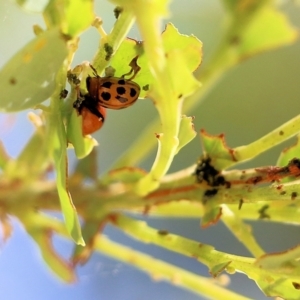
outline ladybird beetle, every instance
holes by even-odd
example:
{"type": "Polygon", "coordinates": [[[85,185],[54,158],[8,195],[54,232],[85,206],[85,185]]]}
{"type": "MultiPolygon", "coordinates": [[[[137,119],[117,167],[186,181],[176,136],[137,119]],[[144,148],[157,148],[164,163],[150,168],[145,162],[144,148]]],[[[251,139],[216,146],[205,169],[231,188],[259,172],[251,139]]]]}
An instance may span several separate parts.
{"type": "Polygon", "coordinates": [[[136,57],[131,61],[130,65],[132,68],[130,72],[124,75],[120,78],[116,77],[100,77],[97,72],[91,64],[90,66],[94,73],[94,77],[88,76],[86,80],[86,84],[88,92],[88,94],[84,96],[90,98],[94,101],[99,101],[103,107],[116,110],[125,108],[131,106],[138,99],[140,92],[140,86],[132,80],[136,75],[140,69],[136,62],[138,57],[136,57]],[[133,71],[133,75],[129,78],[125,80],[125,76],[130,75],[133,71]]]}
{"type": "Polygon", "coordinates": [[[136,76],[140,68],[137,64],[137,60],[138,56],[136,56],[129,65],[133,68],[126,74],[124,74],[121,78],[115,77],[100,77],[92,65],[90,66],[94,73],[94,77],[88,76],[86,80],[86,84],[88,92],[86,95],[82,95],[77,86],[77,91],[78,95],[77,99],[73,104],[73,106],[82,117],[82,129],[83,135],[90,134],[100,129],[104,122],[106,115],[106,108],[114,109],[118,110],[119,109],[125,108],[133,104],[138,98],[140,91],[139,85],[131,80],[136,76]],[[130,78],[126,79],[124,77],[133,74],[130,78]]]}
{"type": "Polygon", "coordinates": [[[83,135],[91,134],[100,129],[103,125],[106,115],[106,109],[99,104],[101,103],[93,101],[91,98],[84,97],[83,99],[79,99],[74,102],[73,106],[82,117],[82,131],[83,135]]]}

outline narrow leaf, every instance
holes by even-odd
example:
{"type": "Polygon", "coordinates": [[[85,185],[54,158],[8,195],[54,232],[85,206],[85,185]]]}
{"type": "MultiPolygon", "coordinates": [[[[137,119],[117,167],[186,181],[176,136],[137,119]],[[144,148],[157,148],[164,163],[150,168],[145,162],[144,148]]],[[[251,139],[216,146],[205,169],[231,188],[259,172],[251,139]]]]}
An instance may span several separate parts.
{"type": "Polygon", "coordinates": [[[90,154],[94,147],[98,145],[97,141],[95,139],[88,135],[89,136],[83,136],[82,131],[82,124],[81,117],[77,114],[75,110],[73,110],[71,115],[69,118],[67,128],[67,141],[73,145],[75,152],[76,156],[80,159],[85,157],[89,154],[90,154]]]}
{"type": "MultiPolygon", "coordinates": [[[[69,233],[77,244],[83,245],[85,244],[81,234],[80,224],[78,218],[75,207],[73,204],[72,199],[67,187],[67,163],[66,146],[67,144],[65,130],[62,122],[56,125],[56,131],[54,134],[54,150],[53,154],[56,172],[56,182],[62,210],[66,224],[67,229],[69,233]]],[[[57,122],[55,119],[51,121],[57,122]]]]}
{"type": "Polygon", "coordinates": [[[178,137],[179,139],[179,143],[178,147],[177,152],[192,140],[196,136],[196,132],[194,128],[193,120],[194,118],[192,117],[182,116],[182,119],[180,125],[178,137]]]}

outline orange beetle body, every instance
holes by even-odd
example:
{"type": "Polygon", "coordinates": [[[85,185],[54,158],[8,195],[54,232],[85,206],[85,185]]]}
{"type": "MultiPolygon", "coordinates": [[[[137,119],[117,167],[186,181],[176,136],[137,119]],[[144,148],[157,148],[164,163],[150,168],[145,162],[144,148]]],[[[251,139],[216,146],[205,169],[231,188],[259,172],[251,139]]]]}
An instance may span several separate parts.
{"type": "Polygon", "coordinates": [[[73,104],[73,106],[82,117],[82,129],[83,135],[90,134],[101,128],[104,122],[106,115],[106,108],[118,110],[128,107],[135,103],[139,96],[140,92],[140,86],[132,80],[140,70],[140,68],[137,64],[138,55],[131,61],[130,65],[132,69],[129,73],[125,74],[121,77],[100,77],[92,65],[89,65],[94,72],[94,76],[88,76],[86,79],[86,85],[88,92],[87,94],[83,95],[79,92],[79,85],[78,88],[78,98],[73,104]],[[133,71],[133,75],[129,78],[125,80],[125,76],[131,75],[133,71]]]}
{"type": "Polygon", "coordinates": [[[82,117],[82,131],[83,135],[91,134],[100,129],[103,125],[105,120],[106,114],[106,110],[105,108],[101,106],[101,104],[88,97],[84,97],[83,100],[79,100],[79,99],[74,102],[73,106],[82,117]]]}
{"type": "Polygon", "coordinates": [[[81,111],[82,121],[82,129],[83,135],[91,134],[98,130],[103,126],[106,115],[106,109],[98,104],[97,108],[99,112],[99,116],[100,114],[103,116],[99,117],[91,112],[88,108],[84,107],[81,111]]]}
{"type": "Polygon", "coordinates": [[[103,107],[116,110],[126,108],[130,106],[135,103],[139,96],[140,92],[140,88],[138,84],[130,80],[127,80],[123,78],[113,77],[99,77],[101,76],[92,77],[88,76],[86,82],[87,88],[90,97],[94,99],[99,101],[103,107]]]}

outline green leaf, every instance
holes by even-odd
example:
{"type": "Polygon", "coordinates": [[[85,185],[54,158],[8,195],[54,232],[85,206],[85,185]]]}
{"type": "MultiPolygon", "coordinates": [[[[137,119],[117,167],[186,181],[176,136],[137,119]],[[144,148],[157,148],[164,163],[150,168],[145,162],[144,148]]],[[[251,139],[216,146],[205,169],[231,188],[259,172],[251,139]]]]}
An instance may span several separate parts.
{"type": "Polygon", "coordinates": [[[298,271],[300,271],[298,269],[300,266],[299,262],[300,254],[300,246],[297,246],[282,252],[267,254],[266,254],[257,259],[256,264],[260,267],[264,268],[265,269],[271,269],[276,270],[283,273],[287,271],[287,267],[289,269],[288,273],[290,274],[288,275],[293,275],[298,276],[297,275],[296,273],[293,274],[293,269],[298,271]]]}
{"type": "MultiPolygon", "coordinates": [[[[289,165],[289,163],[293,158],[298,157],[299,157],[300,145],[300,135],[298,135],[297,138],[297,142],[293,145],[289,147],[288,147],[282,151],[277,161],[276,165],[283,167],[289,165]]],[[[293,181],[296,179],[292,176],[289,177],[281,179],[281,182],[288,182],[293,181]]]]}
{"type": "Polygon", "coordinates": [[[89,220],[85,223],[82,231],[83,235],[84,238],[86,242],[86,246],[82,247],[81,245],[77,245],[74,250],[72,257],[72,260],[73,264],[84,264],[90,257],[94,249],[95,238],[104,225],[101,221],[105,220],[105,212],[103,215],[103,220],[97,219],[97,221],[93,221],[89,220]]]}
{"type": "Polygon", "coordinates": [[[218,206],[217,207],[205,206],[204,207],[204,214],[201,220],[201,226],[202,228],[206,228],[217,223],[222,215],[222,208],[218,206]]]}
{"type": "Polygon", "coordinates": [[[0,85],[2,90],[6,92],[0,96],[0,111],[6,111],[8,112],[24,110],[42,102],[48,98],[54,92],[55,86],[54,77],[66,57],[68,52],[65,41],[57,28],[47,31],[38,36],[17,53],[11,59],[3,68],[0,72],[0,85]]]}
{"type": "Polygon", "coordinates": [[[67,141],[73,145],[75,152],[76,156],[80,159],[85,157],[90,154],[94,147],[98,145],[97,141],[95,139],[88,135],[87,136],[83,136],[82,131],[82,121],[80,115],[79,117],[77,113],[74,108],[73,110],[70,117],[69,118],[67,128],[67,141]]]}
{"type": "MultiPolygon", "coordinates": [[[[182,90],[182,96],[183,96],[199,88],[199,82],[190,74],[198,68],[202,60],[202,42],[194,36],[189,36],[180,34],[173,24],[169,23],[162,34],[162,38],[164,49],[169,55],[168,59],[172,61],[178,57],[182,60],[181,64],[175,66],[171,63],[172,69],[170,73],[175,72],[178,76],[170,76],[176,78],[177,80],[173,79],[175,87],[178,87],[178,96],[181,92],[179,86],[188,87],[191,78],[191,89],[187,89],[187,93],[183,87],[182,90]]],[[[118,50],[111,59],[111,65],[116,71],[114,76],[119,77],[129,72],[131,68],[129,64],[135,56],[139,55],[137,63],[142,68],[133,80],[141,87],[140,98],[146,98],[149,89],[153,83],[153,78],[148,65],[148,59],[144,53],[143,44],[130,38],[123,41],[118,50]]]]}
{"type": "Polygon", "coordinates": [[[299,157],[300,149],[300,135],[298,135],[297,140],[297,142],[293,145],[289,147],[288,147],[282,151],[279,157],[276,165],[281,166],[287,166],[291,159],[292,159],[296,157],[299,157]]]}
{"type": "Polygon", "coordinates": [[[242,59],[253,55],[261,51],[265,51],[295,42],[298,37],[298,33],[297,29],[292,27],[289,22],[286,16],[282,13],[271,7],[267,6],[259,10],[259,12],[255,15],[253,19],[245,29],[243,33],[240,41],[238,41],[238,50],[239,54],[242,59]]]}
{"type": "Polygon", "coordinates": [[[51,0],[49,4],[46,8],[44,14],[44,19],[49,29],[55,26],[59,26],[64,34],[74,37],[90,26],[94,18],[93,5],[93,0],[74,0],[70,1],[66,0],[51,0]],[[80,17],[78,13],[78,12],[80,12],[80,17]]]}
{"type": "Polygon", "coordinates": [[[178,30],[172,23],[168,23],[165,30],[162,34],[163,43],[165,51],[168,52],[174,50],[179,51],[182,55],[185,60],[185,64],[188,70],[191,72],[195,71],[198,68],[202,61],[202,54],[203,56],[202,47],[202,43],[199,39],[192,35],[191,36],[180,34],[178,30]]]}
{"type": "Polygon", "coordinates": [[[216,277],[222,272],[230,265],[232,261],[227,261],[225,262],[219,263],[210,268],[210,274],[214,277],[216,277]]]}
{"type": "MultiPolygon", "coordinates": [[[[189,95],[200,87],[200,83],[196,80],[192,74],[199,66],[202,60],[202,42],[194,36],[189,36],[180,34],[173,24],[169,23],[162,34],[162,38],[163,46],[167,56],[168,63],[168,80],[172,80],[172,88],[177,91],[173,92],[177,97],[181,96],[181,97],[189,95]]],[[[136,77],[136,81],[144,88],[153,83],[153,78],[148,66],[148,58],[143,54],[138,61],[142,68],[141,74],[136,77]],[[143,75],[143,73],[149,74],[147,79],[140,83],[139,80],[143,75]]]]}
{"type": "Polygon", "coordinates": [[[192,117],[182,116],[182,119],[180,125],[178,137],[179,139],[179,144],[177,150],[177,154],[181,148],[182,148],[192,140],[196,135],[196,131],[194,130],[194,126],[193,122],[194,118],[192,117]]]}
{"type": "MultiPolygon", "coordinates": [[[[178,105],[180,98],[189,96],[190,95],[201,87],[200,82],[194,77],[192,73],[194,70],[189,69],[186,58],[184,58],[184,54],[180,51],[176,49],[177,50],[170,50],[167,55],[168,64],[167,67],[167,71],[170,83],[172,87],[173,98],[169,100],[173,100],[178,105]]],[[[156,99],[158,98],[153,98],[156,99]]]]}
{"type": "Polygon", "coordinates": [[[232,162],[236,160],[234,156],[234,151],[226,145],[225,141],[225,137],[223,133],[217,136],[213,136],[208,134],[205,130],[201,130],[200,133],[201,140],[203,145],[203,149],[209,156],[212,160],[213,161],[213,165],[216,169],[221,170],[232,164],[232,162]]]}
{"type": "Polygon", "coordinates": [[[75,207],[73,204],[72,199],[67,187],[67,174],[68,170],[67,165],[67,160],[66,147],[67,143],[64,125],[61,120],[57,120],[59,116],[55,114],[51,116],[51,122],[53,127],[55,127],[54,137],[53,154],[56,172],[56,183],[62,210],[68,232],[76,243],[81,245],[85,244],[81,234],[80,224],[78,218],[75,207]]]}
{"type": "Polygon", "coordinates": [[[65,17],[67,18],[63,22],[63,32],[74,37],[90,26],[94,18],[94,1],[90,0],[73,0],[71,1],[66,1],[67,4],[65,17]],[[80,17],[78,17],[78,13],[80,10],[80,17]]]}
{"type": "Polygon", "coordinates": [[[294,284],[297,283],[292,280],[293,279],[286,278],[280,275],[274,276],[266,274],[264,275],[266,276],[257,276],[260,278],[256,280],[256,283],[263,292],[264,292],[266,296],[271,297],[279,297],[283,299],[294,300],[299,300],[299,295],[297,289],[294,284]]]}
{"type": "Polygon", "coordinates": [[[118,50],[112,57],[110,61],[110,65],[115,71],[114,77],[120,77],[128,72],[132,69],[129,65],[133,58],[138,55],[137,63],[141,70],[137,74],[133,80],[135,82],[141,87],[141,90],[139,98],[145,98],[147,94],[150,85],[153,79],[148,67],[148,62],[144,54],[143,45],[137,41],[132,39],[127,38],[123,41],[118,50]]]}
{"type": "MultiPolygon", "coordinates": [[[[117,51],[111,58],[110,62],[111,66],[115,69],[115,73],[114,76],[119,77],[120,77],[124,74],[130,72],[131,68],[129,65],[132,59],[138,55],[142,55],[142,45],[138,44],[138,41],[137,41],[133,39],[126,38],[121,44],[117,51]]],[[[140,67],[140,63],[138,58],[137,62],[140,67]]]]}

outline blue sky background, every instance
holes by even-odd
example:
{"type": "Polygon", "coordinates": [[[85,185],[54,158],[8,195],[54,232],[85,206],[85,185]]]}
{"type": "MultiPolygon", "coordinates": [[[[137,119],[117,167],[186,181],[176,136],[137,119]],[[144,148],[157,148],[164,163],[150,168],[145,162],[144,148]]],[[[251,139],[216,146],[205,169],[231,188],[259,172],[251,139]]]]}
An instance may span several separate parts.
{"type": "MultiPolygon", "coordinates": [[[[229,144],[233,147],[251,142],[299,113],[300,42],[293,46],[282,48],[247,61],[230,72],[207,97],[202,105],[194,112],[196,129],[205,128],[212,134],[225,132],[229,144]]],[[[17,220],[12,218],[14,229],[13,235],[6,244],[1,241],[0,272],[0,299],[23,300],[47,299],[134,300],[174,299],[197,300],[201,297],[163,282],[155,282],[145,274],[131,267],[96,253],[84,267],[78,267],[78,282],[71,285],[62,284],[42,262],[38,249],[17,220]]],[[[100,168],[103,172],[128,147],[138,134],[156,114],[151,101],[145,100],[121,112],[109,111],[106,123],[102,130],[95,135],[100,144],[99,159],[100,168]]],[[[204,64],[208,59],[221,38],[224,13],[219,1],[188,1],[175,0],[171,6],[172,15],[170,19],[182,33],[195,35],[204,42],[204,64]]],[[[0,1],[0,67],[34,36],[32,29],[33,23],[43,25],[43,19],[37,14],[26,14],[12,1],[0,1]]],[[[151,226],[185,236],[212,245],[219,250],[241,255],[250,255],[247,251],[221,223],[205,230],[199,228],[199,220],[169,220],[145,219],[151,226]]],[[[0,115],[0,138],[11,156],[16,157],[34,130],[28,119],[27,111],[18,114],[0,115]]],[[[266,251],[280,251],[300,243],[299,228],[293,226],[269,224],[261,221],[254,225],[254,232],[266,251]]],[[[207,267],[197,263],[192,259],[186,258],[150,245],[144,245],[132,240],[110,226],[103,232],[115,240],[208,277],[207,267]]],[[[82,35],[79,49],[73,66],[85,60],[91,60],[97,48],[99,40],[97,31],[92,28],[82,35]]],[[[172,171],[191,165],[200,154],[200,142],[198,137],[176,157],[172,171]]],[[[237,274],[231,277],[232,283],[230,287],[254,299],[266,299],[254,284],[241,274],[237,274]]],[[[96,1],[96,13],[103,18],[105,30],[109,31],[114,21],[113,6],[105,1],[96,1]]],[[[244,165],[246,167],[274,164],[283,145],[244,165]]],[[[56,249],[66,257],[72,252],[72,243],[56,237],[54,243],[56,249]]],[[[299,25],[299,10],[287,7],[286,10],[299,25]]],[[[154,155],[142,163],[141,168],[150,169],[154,155]]],[[[132,38],[140,39],[135,27],[130,34],[132,38]]],[[[71,169],[75,163],[74,156],[70,151],[70,159],[71,169]]]]}

